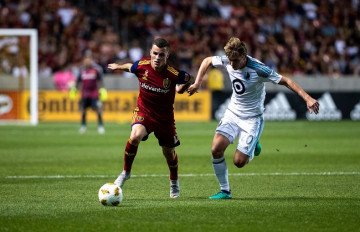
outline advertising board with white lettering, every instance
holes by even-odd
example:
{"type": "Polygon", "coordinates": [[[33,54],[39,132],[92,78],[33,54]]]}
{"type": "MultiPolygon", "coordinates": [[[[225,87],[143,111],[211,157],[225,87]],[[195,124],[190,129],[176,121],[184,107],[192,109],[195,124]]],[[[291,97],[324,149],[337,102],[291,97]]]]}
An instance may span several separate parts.
{"type": "MultiPolygon", "coordinates": [[[[328,120],[334,121],[343,119],[360,120],[360,92],[334,92],[308,93],[320,102],[320,112],[316,115],[308,112],[305,102],[298,95],[291,93],[278,92],[276,93],[267,93],[264,104],[265,108],[264,116],[265,120],[288,120],[305,119],[313,121],[328,120]]],[[[212,113],[213,119],[220,120],[230,100],[231,92],[224,92],[212,96],[218,98],[217,100],[213,101],[213,108],[212,113]],[[218,102],[219,97],[223,101],[216,106],[214,102],[218,102]]]]}

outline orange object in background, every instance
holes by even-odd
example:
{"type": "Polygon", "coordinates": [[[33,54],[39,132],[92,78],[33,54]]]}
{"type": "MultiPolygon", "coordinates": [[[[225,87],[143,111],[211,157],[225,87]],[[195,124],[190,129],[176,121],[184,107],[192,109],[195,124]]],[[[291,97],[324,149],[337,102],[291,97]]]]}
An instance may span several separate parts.
{"type": "Polygon", "coordinates": [[[17,91],[4,91],[0,90],[0,119],[9,120],[21,119],[21,99],[20,97],[21,93],[17,91]]]}

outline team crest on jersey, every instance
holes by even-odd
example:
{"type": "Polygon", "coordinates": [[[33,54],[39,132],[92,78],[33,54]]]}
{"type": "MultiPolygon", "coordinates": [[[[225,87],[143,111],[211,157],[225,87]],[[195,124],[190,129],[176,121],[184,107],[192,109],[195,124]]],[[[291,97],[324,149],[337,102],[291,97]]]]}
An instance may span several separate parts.
{"type": "Polygon", "coordinates": [[[148,70],[146,70],[143,77],[142,78],[142,79],[147,80],[148,74],[148,70]]]}
{"type": "Polygon", "coordinates": [[[167,78],[163,80],[163,85],[165,89],[168,89],[169,88],[171,84],[171,80],[170,80],[167,78]]]}
{"type": "Polygon", "coordinates": [[[144,119],[145,118],[141,116],[137,116],[137,121],[143,121],[144,119]]]}

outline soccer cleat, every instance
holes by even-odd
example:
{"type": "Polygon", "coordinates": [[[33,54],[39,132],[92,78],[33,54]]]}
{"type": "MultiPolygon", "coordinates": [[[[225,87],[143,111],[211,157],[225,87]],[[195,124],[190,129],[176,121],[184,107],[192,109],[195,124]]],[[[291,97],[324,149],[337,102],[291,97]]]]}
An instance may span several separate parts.
{"type": "Polygon", "coordinates": [[[126,180],[130,179],[131,173],[127,173],[124,171],[122,171],[122,172],[117,178],[114,182],[114,184],[118,185],[118,187],[119,185],[121,189],[122,188],[126,180]]]}
{"type": "Polygon", "coordinates": [[[179,181],[177,180],[170,180],[170,197],[173,198],[178,198],[180,196],[180,192],[179,181]]]}
{"type": "Polygon", "coordinates": [[[217,194],[214,195],[209,197],[209,199],[231,199],[232,197],[230,192],[224,190],[220,190],[217,194]]]}
{"type": "Polygon", "coordinates": [[[258,142],[257,141],[254,153],[255,156],[259,156],[261,152],[262,148],[261,144],[258,142]]]}
{"type": "Polygon", "coordinates": [[[81,134],[84,134],[85,133],[87,129],[86,126],[81,126],[79,130],[80,135],[81,134]]]}
{"type": "Polygon", "coordinates": [[[98,129],[98,133],[100,134],[104,134],[105,132],[105,130],[103,126],[99,126],[98,129]]]}

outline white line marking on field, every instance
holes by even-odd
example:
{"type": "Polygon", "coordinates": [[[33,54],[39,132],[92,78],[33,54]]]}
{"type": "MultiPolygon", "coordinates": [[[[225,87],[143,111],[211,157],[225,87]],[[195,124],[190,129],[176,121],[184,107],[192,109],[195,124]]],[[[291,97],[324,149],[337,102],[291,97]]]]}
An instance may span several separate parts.
{"type": "MultiPolygon", "coordinates": [[[[287,173],[276,172],[272,173],[230,173],[229,176],[316,176],[320,176],[349,175],[360,175],[360,172],[293,172],[287,173]]],[[[11,179],[62,179],[71,178],[69,179],[76,178],[113,178],[117,176],[111,175],[52,175],[48,176],[34,175],[28,176],[7,176],[4,178],[11,179]]],[[[139,178],[144,177],[168,177],[168,174],[140,174],[138,175],[132,175],[131,177],[139,178]]],[[[208,174],[179,174],[179,176],[184,177],[199,177],[214,176],[214,174],[206,173],[208,174]]]]}

